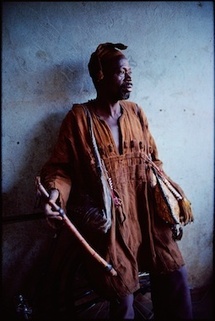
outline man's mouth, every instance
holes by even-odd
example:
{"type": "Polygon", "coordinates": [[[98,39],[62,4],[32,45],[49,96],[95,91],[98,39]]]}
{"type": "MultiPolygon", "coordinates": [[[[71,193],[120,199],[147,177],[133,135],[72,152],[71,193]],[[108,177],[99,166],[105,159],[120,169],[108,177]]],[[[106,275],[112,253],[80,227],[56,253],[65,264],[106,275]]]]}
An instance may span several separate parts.
{"type": "Polygon", "coordinates": [[[133,87],[133,86],[132,82],[130,85],[129,83],[126,87],[127,91],[131,92],[133,87]]]}
{"type": "Polygon", "coordinates": [[[133,87],[133,84],[132,83],[128,83],[123,86],[123,90],[127,92],[131,92],[133,87]]]}

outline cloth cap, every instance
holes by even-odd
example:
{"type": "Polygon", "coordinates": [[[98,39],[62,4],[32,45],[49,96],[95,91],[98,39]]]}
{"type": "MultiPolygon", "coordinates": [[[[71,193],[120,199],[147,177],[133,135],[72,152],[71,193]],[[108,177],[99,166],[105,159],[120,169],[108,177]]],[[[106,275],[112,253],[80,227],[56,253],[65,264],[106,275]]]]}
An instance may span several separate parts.
{"type": "Polygon", "coordinates": [[[125,57],[121,51],[122,50],[126,50],[127,46],[121,43],[111,43],[107,42],[107,43],[100,44],[97,48],[95,52],[92,53],[88,66],[89,71],[90,75],[94,81],[98,82],[104,78],[103,70],[102,65],[106,62],[114,57],[119,56],[125,57]]]}

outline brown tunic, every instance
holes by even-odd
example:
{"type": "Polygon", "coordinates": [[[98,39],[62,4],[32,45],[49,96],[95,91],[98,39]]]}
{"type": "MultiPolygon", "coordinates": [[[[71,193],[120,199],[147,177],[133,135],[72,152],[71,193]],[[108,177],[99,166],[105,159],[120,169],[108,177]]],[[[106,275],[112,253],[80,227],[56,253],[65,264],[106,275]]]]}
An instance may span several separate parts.
{"type": "MultiPolygon", "coordinates": [[[[177,244],[172,238],[172,232],[168,225],[156,216],[152,192],[147,181],[147,164],[144,158],[144,152],[149,153],[160,168],[162,164],[158,157],[157,147],[148,127],[148,122],[143,110],[134,103],[127,101],[120,101],[122,112],[119,122],[121,153],[119,153],[108,125],[95,114],[91,108],[91,101],[85,104],[91,111],[94,128],[94,132],[100,153],[114,186],[122,201],[122,211],[112,208],[112,226],[106,235],[86,235],[87,239],[95,249],[109,262],[113,265],[118,274],[115,278],[108,275],[88,256],[86,262],[91,277],[97,290],[108,297],[126,295],[135,291],[139,288],[138,271],[144,271],[159,274],[174,270],[185,264],[177,244]],[[137,115],[138,108],[142,122],[142,126],[137,115]]],[[[72,205],[72,198],[77,196],[81,190],[85,190],[98,200],[100,196],[93,152],[85,113],[82,105],[76,104],[65,117],[61,127],[58,141],[52,155],[41,171],[42,183],[48,188],[59,188],[61,205],[65,210],[72,205]]],[[[175,184],[182,194],[184,193],[179,186],[175,184]]]]}

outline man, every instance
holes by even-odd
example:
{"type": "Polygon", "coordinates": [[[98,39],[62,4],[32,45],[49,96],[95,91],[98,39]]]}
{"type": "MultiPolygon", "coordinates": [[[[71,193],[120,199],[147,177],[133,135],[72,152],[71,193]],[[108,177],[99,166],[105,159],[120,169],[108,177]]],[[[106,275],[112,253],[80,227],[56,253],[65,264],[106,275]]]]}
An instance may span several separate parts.
{"type": "MultiPolygon", "coordinates": [[[[74,105],[63,120],[57,144],[50,158],[41,170],[41,181],[48,190],[52,201],[58,202],[72,220],[76,220],[72,213],[80,194],[88,195],[98,207],[105,203],[97,164],[90,132],[94,133],[96,147],[98,151],[101,165],[108,179],[112,193],[112,202],[107,206],[111,213],[111,223],[103,232],[87,228],[84,221],[78,225],[88,241],[106,260],[112,264],[117,273],[114,277],[102,270],[91,257],[86,257],[85,263],[89,273],[89,277],[97,291],[110,300],[110,317],[115,320],[126,319],[133,319],[135,315],[133,307],[133,293],[139,289],[138,271],[149,272],[151,279],[151,291],[155,318],[164,320],[171,319],[192,319],[191,301],[183,258],[176,242],[173,238],[171,227],[157,215],[154,203],[153,190],[150,184],[149,164],[144,155],[149,156],[158,167],[162,170],[162,163],[159,159],[156,144],[150,132],[146,116],[142,108],[128,99],[132,90],[131,69],[128,61],[122,52],[127,47],[122,44],[103,43],[99,45],[96,50],[91,56],[88,66],[90,75],[95,86],[97,94],[96,99],[80,104],[74,105]],[[92,124],[92,129],[87,116],[89,112],[92,124]]],[[[58,213],[47,203],[45,207],[45,213],[50,223],[62,220],[58,213]]],[[[182,218],[186,223],[193,220],[192,215],[188,218],[182,218]]],[[[174,184],[183,197],[185,195],[179,186],[174,184]]]]}

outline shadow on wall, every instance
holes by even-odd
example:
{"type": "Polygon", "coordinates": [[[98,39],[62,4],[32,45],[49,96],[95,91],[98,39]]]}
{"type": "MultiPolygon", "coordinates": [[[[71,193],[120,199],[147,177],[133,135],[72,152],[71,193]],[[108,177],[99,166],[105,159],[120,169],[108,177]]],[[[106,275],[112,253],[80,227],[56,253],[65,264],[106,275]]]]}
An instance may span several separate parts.
{"type": "MultiPolygon", "coordinates": [[[[22,214],[31,214],[35,211],[34,207],[36,192],[34,183],[35,177],[39,172],[44,163],[48,160],[57,138],[61,123],[63,119],[75,100],[80,101],[84,95],[90,95],[89,86],[86,81],[90,82],[89,76],[84,78],[84,73],[83,66],[79,64],[75,65],[63,63],[62,66],[57,65],[51,70],[44,74],[38,82],[34,92],[37,95],[34,101],[33,105],[38,107],[35,113],[31,113],[25,120],[31,122],[30,117],[31,114],[38,118],[38,123],[23,135],[23,141],[18,141],[14,136],[13,141],[24,151],[19,159],[9,159],[5,165],[8,170],[4,172],[13,172],[13,187],[8,191],[2,195],[3,209],[5,220],[9,216],[16,216],[22,214]],[[45,106],[46,111],[42,110],[40,115],[41,106],[45,106]],[[13,165],[17,160],[20,164],[13,165]]],[[[5,182],[8,183],[5,177],[5,182]]],[[[28,128],[28,123],[26,127],[28,128]]]]}
{"type": "Polygon", "coordinates": [[[91,83],[88,72],[85,68],[83,61],[67,62],[69,61],[63,61],[59,64],[57,64],[49,70],[48,69],[44,75],[38,75],[38,79],[37,83],[38,87],[35,89],[35,93],[38,94],[38,99],[42,95],[43,99],[46,104],[52,103],[58,103],[58,105],[70,104],[71,97],[76,98],[79,100],[82,98],[83,94],[88,94],[94,88],[88,84],[91,83]]]}
{"type": "MultiPolygon", "coordinates": [[[[33,105],[39,107],[35,112],[38,118],[38,122],[29,130],[23,129],[25,132],[25,141],[17,141],[16,136],[14,139],[15,143],[19,145],[23,152],[19,166],[13,166],[13,162],[19,161],[18,157],[11,160],[11,172],[13,169],[13,187],[6,193],[2,194],[3,208],[4,212],[3,217],[3,261],[2,277],[3,279],[4,303],[5,313],[14,312],[15,303],[14,299],[21,291],[27,292],[27,297],[34,293],[35,288],[40,280],[44,267],[48,258],[54,232],[50,230],[45,220],[41,220],[42,208],[35,208],[36,197],[35,178],[38,174],[41,168],[50,155],[58,136],[60,125],[67,112],[72,105],[71,96],[78,100],[83,99],[83,92],[89,95],[88,91],[84,89],[85,85],[84,74],[83,68],[79,65],[73,66],[64,64],[61,66],[58,65],[44,75],[40,75],[41,81],[38,82],[38,86],[35,90],[36,96],[33,105]],[[47,109],[40,114],[41,105],[47,109]],[[62,106],[60,112],[58,106],[62,106]]],[[[30,115],[26,118],[31,122],[30,115]]]]}
{"type": "Polygon", "coordinates": [[[52,113],[54,114],[48,115],[46,119],[39,122],[36,126],[32,128],[31,132],[26,134],[28,138],[28,143],[25,147],[24,153],[23,157],[24,161],[20,170],[19,173],[15,173],[14,181],[16,182],[13,186],[9,192],[3,194],[3,207],[5,214],[5,218],[10,215],[15,216],[22,214],[32,214],[34,210],[34,205],[35,201],[36,191],[34,183],[35,177],[38,173],[43,164],[47,159],[52,150],[59,128],[58,123],[62,116],[57,113],[52,113]]]}

